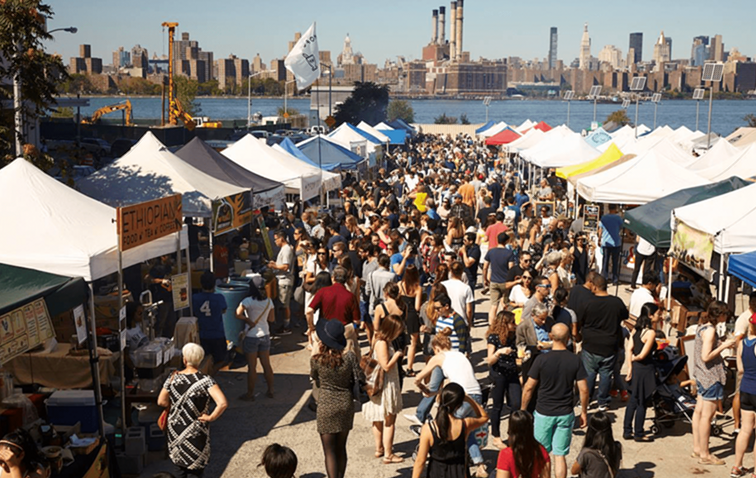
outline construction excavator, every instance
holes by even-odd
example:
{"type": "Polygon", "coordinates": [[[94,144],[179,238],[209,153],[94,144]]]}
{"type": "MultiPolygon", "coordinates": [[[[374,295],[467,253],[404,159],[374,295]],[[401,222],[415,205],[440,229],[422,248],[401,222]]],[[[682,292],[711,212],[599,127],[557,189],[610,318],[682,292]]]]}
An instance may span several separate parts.
{"type": "Polygon", "coordinates": [[[85,118],[81,120],[81,124],[94,124],[98,122],[103,115],[118,111],[123,110],[125,114],[125,126],[132,126],[132,106],[130,100],[125,100],[125,101],[117,104],[105,106],[96,110],[90,118],[85,118]]]}
{"type": "Polygon", "coordinates": [[[162,26],[168,29],[168,37],[169,41],[168,52],[169,57],[168,66],[168,77],[169,81],[168,90],[169,118],[169,124],[173,125],[177,125],[179,119],[183,122],[186,128],[191,131],[198,127],[205,128],[221,128],[223,124],[219,121],[210,121],[208,117],[193,117],[187,112],[183,108],[181,104],[174,94],[175,90],[174,75],[174,40],[175,32],[178,22],[163,22],[162,26]]]}

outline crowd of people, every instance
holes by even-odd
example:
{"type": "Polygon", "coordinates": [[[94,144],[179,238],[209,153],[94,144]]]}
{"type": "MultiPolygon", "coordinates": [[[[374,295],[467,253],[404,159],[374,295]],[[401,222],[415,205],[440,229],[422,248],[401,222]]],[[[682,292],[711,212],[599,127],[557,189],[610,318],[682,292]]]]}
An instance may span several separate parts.
{"type": "MultiPolygon", "coordinates": [[[[362,384],[369,383],[372,393],[362,400],[362,418],[373,428],[375,457],[388,466],[408,460],[394,451],[395,428],[405,422],[419,438],[412,476],[487,476],[495,469],[497,478],[564,476],[616,476],[623,448],[614,440],[608,410],[626,402],[622,439],[653,442],[644,419],[656,386],[653,361],[664,310],[656,251],[643,244],[637,254],[645,270],[627,305],[608,289],[619,281],[622,218],[613,204],[594,230],[568,216],[571,205],[564,198],[565,184],[550,171],[533,190],[509,157],[466,137],[418,136],[412,140],[407,151],[392,155],[372,180],[344,176],[340,207],[324,212],[299,203],[293,211],[268,218],[276,257],[266,265],[271,274],[256,278],[235,316],[246,323],[241,344],[250,366],[245,400],[254,400],[258,357],[263,367],[269,397],[273,397],[273,371],[270,364],[270,334],[306,334],[317,421],[328,478],[344,478],[347,466],[347,441],[354,422],[353,399],[360,399],[362,384]],[[567,464],[575,428],[588,428],[577,461],[567,464]],[[404,398],[413,384],[423,395],[415,413],[405,413],[404,398]],[[494,466],[485,462],[481,450],[488,434],[500,454],[494,466]],[[482,346],[471,339],[475,327],[488,328],[482,346]],[[488,314],[476,313],[476,302],[489,302],[488,314]],[[483,366],[490,372],[487,381],[476,378],[483,366]],[[502,434],[502,420],[507,417],[507,432],[502,434]]],[[[225,410],[225,399],[212,378],[195,371],[200,350],[185,350],[186,369],[168,379],[159,403],[171,406],[168,431],[170,458],[187,472],[203,470],[208,458],[200,445],[192,443],[193,455],[178,439],[187,423],[203,432],[225,410]],[[191,388],[194,394],[188,401],[181,392],[191,388]],[[208,415],[209,397],[217,407],[208,415]]],[[[708,448],[708,427],[722,397],[724,374],[721,352],[736,345],[733,339],[720,341],[713,326],[730,316],[725,304],[715,303],[703,315],[696,336],[694,357],[698,394],[693,424],[693,457],[703,464],[723,464],[708,448]]],[[[740,470],[756,411],[756,360],[753,355],[756,325],[743,324],[742,390],[743,433],[739,438],[736,470],[740,470]]],[[[263,460],[266,469],[276,463],[294,473],[297,457],[287,448],[271,444],[263,460]]],[[[202,341],[207,353],[213,355],[213,341],[202,341]]]]}

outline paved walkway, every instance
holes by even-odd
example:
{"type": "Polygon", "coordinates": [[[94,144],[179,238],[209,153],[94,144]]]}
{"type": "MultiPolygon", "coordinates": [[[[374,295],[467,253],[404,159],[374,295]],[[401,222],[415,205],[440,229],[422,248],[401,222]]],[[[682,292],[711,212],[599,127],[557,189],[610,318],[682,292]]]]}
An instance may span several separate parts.
{"type": "MultiPolygon", "coordinates": [[[[250,403],[236,399],[246,390],[246,369],[220,373],[217,380],[229,400],[229,408],[219,420],[211,425],[212,455],[204,476],[236,478],[265,476],[264,471],[256,467],[266,445],[277,442],[293,449],[300,460],[296,475],[301,478],[325,477],[325,467],[319,436],[316,430],[315,413],[306,406],[311,392],[308,378],[310,357],[301,329],[295,329],[294,335],[277,338],[272,362],[275,373],[275,399],[266,398],[264,381],[260,373],[257,390],[260,394],[255,402],[250,403]]],[[[723,437],[711,437],[712,451],[727,461],[727,467],[700,466],[689,456],[692,448],[692,437],[689,424],[680,422],[662,431],[663,436],[650,445],[621,440],[624,405],[616,398],[609,413],[615,418],[614,435],[624,446],[623,468],[618,478],[639,478],[705,475],[710,476],[727,476],[734,461],[734,440],[728,435],[732,430],[732,421],[725,422],[723,437]]],[[[395,452],[408,458],[403,464],[385,465],[373,457],[374,445],[370,424],[358,413],[348,440],[349,461],[346,475],[369,478],[410,477],[413,465],[411,455],[417,444],[417,439],[409,430],[410,423],[402,416],[398,416],[395,443],[395,452]]],[[[487,375],[487,367],[481,363],[485,355],[486,320],[489,300],[477,290],[477,319],[473,334],[473,347],[476,351],[472,360],[480,379],[487,375]]],[[[421,397],[409,378],[404,383],[404,413],[413,413],[421,397]]],[[[584,433],[575,431],[567,467],[572,465],[582,445],[584,433]]],[[[150,464],[140,476],[150,478],[155,472],[171,469],[166,460],[150,464]]],[[[494,471],[498,451],[490,444],[483,452],[490,471],[494,471]]],[[[618,294],[628,303],[629,294],[621,287],[618,294]]],[[[747,455],[745,465],[753,466],[753,455],[747,455]]],[[[507,433],[506,418],[501,431],[507,433]]],[[[421,362],[415,366],[418,371],[423,366],[421,362]]]]}

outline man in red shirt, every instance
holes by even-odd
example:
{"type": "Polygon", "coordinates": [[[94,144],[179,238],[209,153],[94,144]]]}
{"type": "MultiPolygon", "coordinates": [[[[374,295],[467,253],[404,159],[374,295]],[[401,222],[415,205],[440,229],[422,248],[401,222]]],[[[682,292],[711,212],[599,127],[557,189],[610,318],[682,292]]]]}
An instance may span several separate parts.
{"type": "Polygon", "coordinates": [[[357,329],[360,325],[360,315],[359,304],[355,295],[345,287],[348,275],[347,271],[344,267],[336,266],[332,274],[333,284],[318,291],[313,298],[307,308],[306,313],[309,331],[311,333],[315,332],[314,314],[316,310],[320,310],[319,320],[337,319],[345,325],[345,336],[347,340],[347,348],[353,350],[357,359],[361,358],[361,352],[358,339],[357,329]]]}
{"type": "Polygon", "coordinates": [[[488,227],[485,232],[489,243],[489,249],[497,247],[498,243],[498,238],[499,234],[508,230],[508,228],[503,222],[505,218],[504,214],[501,210],[496,213],[496,222],[488,227]]]}

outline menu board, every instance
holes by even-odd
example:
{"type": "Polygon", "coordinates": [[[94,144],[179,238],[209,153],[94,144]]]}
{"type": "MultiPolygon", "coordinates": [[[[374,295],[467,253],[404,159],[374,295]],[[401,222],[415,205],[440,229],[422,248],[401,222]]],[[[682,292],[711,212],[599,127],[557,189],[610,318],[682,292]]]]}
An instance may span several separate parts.
{"type": "Polygon", "coordinates": [[[43,298],[37,300],[0,317],[0,364],[8,361],[19,355],[40,345],[46,340],[55,337],[49,313],[43,298]]]}
{"type": "Polygon", "coordinates": [[[593,233],[597,232],[599,223],[599,205],[585,205],[583,210],[584,212],[584,225],[583,230],[589,233],[593,233]]]}

